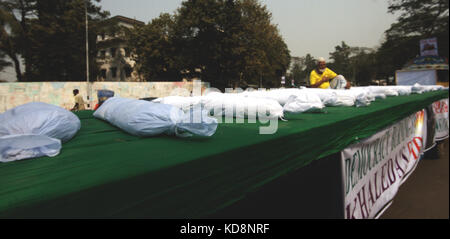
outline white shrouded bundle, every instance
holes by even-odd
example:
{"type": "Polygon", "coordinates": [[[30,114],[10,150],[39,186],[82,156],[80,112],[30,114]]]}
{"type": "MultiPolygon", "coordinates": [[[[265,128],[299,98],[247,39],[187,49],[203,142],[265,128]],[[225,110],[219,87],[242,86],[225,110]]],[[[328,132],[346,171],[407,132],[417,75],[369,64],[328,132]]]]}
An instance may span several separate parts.
{"type": "Polygon", "coordinates": [[[166,97],[158,98],[152,101],[152,102],[166,104],[174,106],[179,108],[185,111],[189,110],[193,106],[197,105],[202,104],[202,97],[200,96],[185,97],[183,96],[168,96],[166,97]]]}
{"type": "Polygon", "coordinates": [[[375,86],[357,87],[353,87],[350,89],[354,89],[365,90],[376,96],[385,96],[379,98],[384,98],[388,96],[409,95],[413,93],[417,93],[422,94],[420,93],[431,91],[441,90],[445,87],[438,85],[429,85],[423,86],[419,84],[415,84],[414,86],[405,85],[387,86],[375,86]]]}
{"type": "Polygon", "coordinates": [[[289,113],[294,113],[292,114],[307,112],[321,112],[322,110],[325,106],[317,96],[313,94],[304,94],[300,96],[296,95],[291,95],[286,103],[283,107],[283,111],[289,113]]]}
{"type": "Polygon", "coordinates": [[[321,100],[325,106],[353,106],[355,105],[356,97],[352,94],[348,94],[347,90],[322,89],[312,88],[302,88],[301,91],[310,92],[316,94],[321,100]]]}
{"type": "Polygon", "coordinates": [[[370,103],[376,100],[381,98],[382,99],[386,98],[386,95],[382,93],[375,93],[371,91],[368,87],[353,87],[349,89],[344,91],[343,93],[346,93],[352,95],[356,98],[355,102],[355,106],[357,107],[370,105],[370,103]]]}
{"type": "Polygon", "coordinates": [[[314,111],[319,111],[325,107],[320,98],[316,94],[309,92],[304,91],[297,89],[274,89],[276,90],[264,91],[248,91],[238,94],[247,97],[265,99],[272,99],[278,102],[283,108],[284,112],[294,113],[298,113],[314,111]]]}
{"type": "MultiPolygon", "coordinates": [[[[380,87],[390,89],[398,92],[399,95],[410,95],[412,92],[412,87],[410,86],[378,86],[380,87]]],[[[373,89],[376,86],[372,86],[373,89]]]]}
{"type": "Polygon", "coordinates": [[[398,96],[399,94],[398,90],[395,89],[391,87],[377,86],[371,86],[367,87],[371,93],[378,94],[382,94],[386,96],[398,96]]]}
{"type": "Polygon", "coordinates": [[[274,119],[283,117],[283,109],[281,105],[276,101],[271,99],[255,98],[251,97],[245,97],[241,95],[233,93],[224,93],[212,92],[202,97],[203,107],[207,110],[214,114],[214,116],[220,116],[224,115],[227,117],[248,118],[252,118],[254,119],[259,118],[274,119]]]}
{"type": "Polygon", "coordinates": [[[81,122],[75,114],[63,108],[54,105],[38,102],[27,103],[9,110],[0,115],[0,162],[7,162],[44,156],[52,157],[58,155],[61,149],[61,142],[67,142],[77,133],[81,126],[81,122]]]}
{"type": "Polygon", "coordinates": [[[426,92],[439,90],[443,90],[444,88],[443,86],[439,85],[421,85],[417,83],[411,87],[413,93],[418,93],[420,94],[426,92]]]}
{"type": "Polygon", "coordinates": [[[210,136],[214,134],[217,128],[218,123],[217,119],[208,116],[207,112],[200,109],[193,109],[186,113],[180,109],[171,105],[148,102],[149,101],[113,97],[104,102],[101,106],[92,116],[105,120],[114,125],[131,134],[144,137],[162,134],[175,135],[181,137],[191,136],[192,134],[202,136],[210,136]]]}
{"type": "Polygon", "coordinates": [[[364,89],[368,91],[372,94],[377,95],[377,96],[384,95],[384,97],[380,97],[380,98],[384,98],[387,96],[389,96],[410,95],[411,93],[411,86],[368,86],[364,87],[352,87],[358,89],[364,89]]]}

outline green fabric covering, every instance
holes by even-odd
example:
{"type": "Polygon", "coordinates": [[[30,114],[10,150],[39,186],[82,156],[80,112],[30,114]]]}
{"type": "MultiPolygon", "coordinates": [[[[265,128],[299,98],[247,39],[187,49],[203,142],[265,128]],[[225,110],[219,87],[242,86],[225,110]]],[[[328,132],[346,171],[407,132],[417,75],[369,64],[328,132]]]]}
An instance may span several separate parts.
{"type": "Polygon", "coordinates": [[[141,138],[130,135],[103,121],[93,118],[91,111],[78,112],[82,125],[75,138],[63,145],[60,155],[52,158],[47,157],[0,164],[0,217],[52,217],[75,218],[79,217],[114,218],[199,218],[204,217],[241,199],[248,193],[258,189],[266,183],[302,167],[316,160],[340,151],[350,144],[369,136],[440,99],[448,98],[448,90],[417,95],[390,97],[384,100],[377,100],[367,107],[327,107],[324,113],[310,113],[288,116],[288,122],[278,121],[278,132],[272,135],[259,135],[260,124],[238,123],[220,124],[215,135],[209,138],[198,137],[184,138],[165,136],[141,138]]]}

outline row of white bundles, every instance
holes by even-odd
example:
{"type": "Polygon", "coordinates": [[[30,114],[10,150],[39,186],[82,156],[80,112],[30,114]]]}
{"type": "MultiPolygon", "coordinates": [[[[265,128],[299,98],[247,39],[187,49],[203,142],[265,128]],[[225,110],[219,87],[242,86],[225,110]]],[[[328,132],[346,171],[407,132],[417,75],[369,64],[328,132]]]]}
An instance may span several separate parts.
{"type": "Polygon", "coordinates": [[[142,100],[129,99],[117,97],[113,97],[104,102],[93,114],[94,117],[107,121],[112,124],[131,134],[142,137],[159,135],[164,133],[168,135],[175,135],[181,137],[186,137],[194,135],[205,136],[212,136],[216,131],[218,123],[217,119],[208,116],[208,112],[200,109],[195,109],[185,112],[178,108],[167,104],[154,103],[142,100]]]}
{"type": "Polygon", "coordinates": [[[285,113],[321,112],[325,105],[330,106],[351,106],[355,104],[356,96],[345,94],[344,90],[335,90],[331,91],[311,89],[276,89],[272,90],[247,91],[240,93],[232,93],[210,92],[203,96],[184,97],[180,96],[171,96],[155,99],[153,102],[168,104],[175,106],[186,111],[192,107],[199,106],[207,110],[214,116],[220,116],[224,115],[229,117],[246,118],[255,118],[255,117],[272,119],[277,118],[283,118],[285,113]]]}
{"type": "Polygon", "coordinates": [[[270,99],[261,99],[245,97],[239,94],[231,93],[210,92],[204,96],[182,97],[184,96],[170,96],[156,99],[152,101],[156,103],[168,104],[179,108],[185,111],[195,108],[202,108],[214,116],[219,117],[224,116],[231,117],[256,119],[257,118],[274,119],[283,117],[283,108],[277,101],[270,99]]]}
{"type": "Polygon", "coordinates": [[[441,90],[447,89],[448,91],[448,87],[446,88],[440,85],[421,85],[417,83],[416,84],[412,86],[412,92],[414,93],[418,93],[420,94],[425,92],[441,90]]]}
{"type": "Polygon", "coordinates": [[[275,90],[263,91],[247,91],[237,94],[248,98],[267,99],[276,100],[283,108],[284,112],[292,113],[313,112],[320,112],[325,106],[317,94],[311,92],[307,92],[296,89],[273,89],[275,90]]]}
{"type": "Polygon", "coordinates": [[[52,157],[58,155],[61,149],[63,143],[69,141],[77,133],[81,126],[81,122],[76,115],[69,111],[60,107],[40,102],[33,102],[16,107],[7,111],[0,115],[0,162],[9,162],[19,160],[44,156],[52,157]]]}
{"type": "Polygon", "coordinates": [[[351,106],[355,105],[356,97],[353,93],[349,93],[349,91],[347,90],[322,89],[312,88],[301,88],[300,91],[305,92],[309,92],[317,95],[325,106],[351,106]]]}
{"type": "Polygon", "coordinates": [[[412,93],[420,93],[433,90],[438,90],[444,88],[441,86],[424,86],[416,85],[414,86],[379,86],[353,87],[347,90],[321,89],[310,88],[290,89],[259,90],[247,91],[240,93],[229,93],[211,92],[203,96],[184,97],[180,96],[170,96],[156,99],[154,102],[172,105],[184,110],[188,110],[194,106],[200,106],[211,112],[216,116],[227,115],[241,118],[248,117],[254,117],[256,112],[261,112],[265,109],[271,113],[268,115],[259,114],[259,117],[272,118],[282,118],[285,112],[293,113],[312,112],[320,111],[326,106],[357,106],[355,107],[367,106],[377,99],[384,99],[388,96],[408,95],[412,93]]]}
{"type": "Polygon", "coordinates": [[[386,98],[386,96],[400,96],[414,94],[421,94],[425,92],[441,90],[445,87],[438,85],[424,85],[416,84],[412,86],[407,86],[403,85],[399,86],[376,86],[356,87],[352,87],[351,90],[359,91],[376,98],[376,99],[381,98],[386,98]]]}
{"type": "Polygon", "coordinates": [[[303,88],[301,89],[317,94],[326,106],[352,106],[354,105],[358,107],[370,105],[371,102],[377,99],[384,99],[388,96],[411,95],[409,94],[418,93],[420,94],[425,92],[441,90],[445,87],[437,85],[432,85],[422,86],[418,84],[413,85],[415,86],[376,86],[356,87],[352,87],[348,90],[339,90],[327,89],[325,90],[321,89],[303,88]]]}
{"type": "Polygon", "coordinates": [[[201,96],[194,96],[190,97],[180,96],[168,96],[166,97],[158,98],[153,100],[152,102],[157,103],[165,104],[174,106],[186,111],[190,110],[193,106],[202,105],[203,101],[203,97],[201,96]]]}
{"type": "Polygon", "coordinates": [[[271,119],[283,118],[284,115],[282,106],[276,101],[272,99],[262,99],[247,97],[238,94],[232,93],[226,93],[212,92],[202,97],[202,101],[203,107],[215,116],[221,116],[241,118],[249,118],[254,119],[258,118],[271,119]]]}

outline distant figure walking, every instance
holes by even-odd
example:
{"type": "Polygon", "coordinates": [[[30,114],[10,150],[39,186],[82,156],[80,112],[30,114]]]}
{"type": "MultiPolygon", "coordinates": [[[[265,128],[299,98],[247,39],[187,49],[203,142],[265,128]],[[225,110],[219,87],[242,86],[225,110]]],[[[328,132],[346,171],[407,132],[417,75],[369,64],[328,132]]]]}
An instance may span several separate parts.
{"type": "Polygon", "coordinates": [[[85,110],[85,103],[80,93],[79,95],[79,91],[78,89],[74,89],[73,91],[75,104],[71,111],[76,111],[85,110]]]}

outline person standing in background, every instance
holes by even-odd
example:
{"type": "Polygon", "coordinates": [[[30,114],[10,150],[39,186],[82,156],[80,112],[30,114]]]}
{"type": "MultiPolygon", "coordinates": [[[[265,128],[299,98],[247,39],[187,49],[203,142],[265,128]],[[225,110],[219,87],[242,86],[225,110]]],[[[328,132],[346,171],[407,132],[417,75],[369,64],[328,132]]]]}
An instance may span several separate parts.
{"type": "Polygon", "coordinates": [[[71,111],[76,111],[85,110],[85,103],[81,95],[80,93],[79,95],[79,91],[78,89],[74,89],[73,91],[75,104],[71,111]]]}

